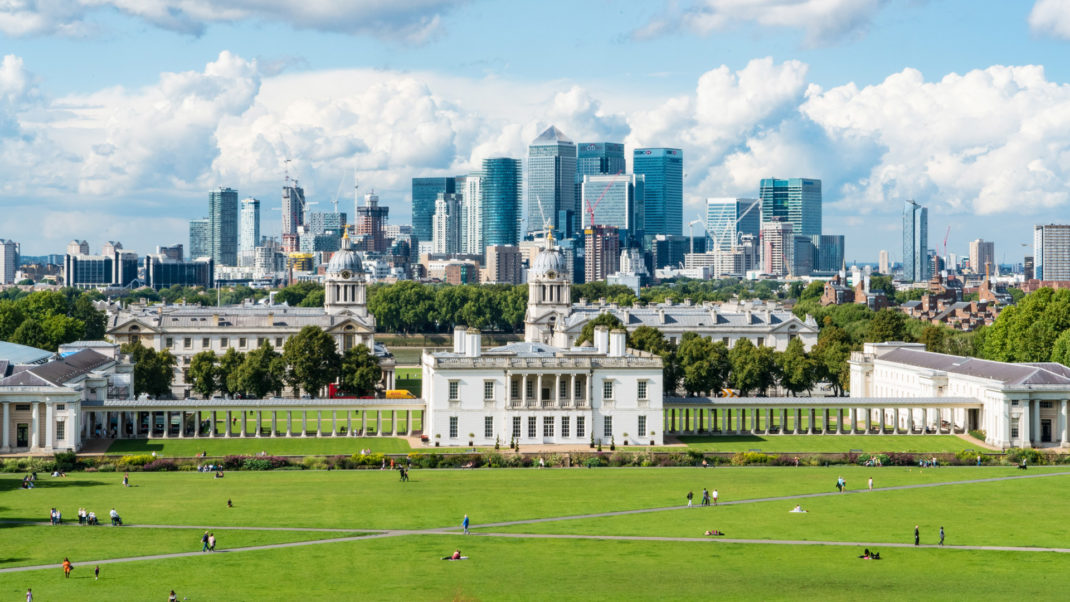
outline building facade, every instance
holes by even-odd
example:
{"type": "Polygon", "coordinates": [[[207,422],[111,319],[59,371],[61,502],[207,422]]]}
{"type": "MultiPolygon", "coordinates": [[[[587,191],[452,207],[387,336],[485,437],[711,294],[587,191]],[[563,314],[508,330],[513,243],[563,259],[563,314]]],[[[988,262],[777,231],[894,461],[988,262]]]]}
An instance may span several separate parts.
{"type": "Polygon", "coordinates": [[[987,274],[989,269],[994,273],[996,264],[995,261],[994,242],[981,239],[977,239],[969,243],[970,267],[975,274],[987,274]]]}
{"type": "Polygon", "coordinates": [[[237,266],[238,238],[238,191],[230,188],[221,187],[209,193],[209,226],[211,237],[211,256],[216,265],[227,266],[237,266]]]}
{"type": "Polygon", "coordinates": [[[620,143],[606,142],[582,142],[578,144],[577,175],[577,180],[581,180],[586,175],[612,175],[625,173],[627,169],[624,145],[620,143]]]}
{"type": "Polygon", "coordinates": [[[739,244],[741,235],[750,234],[757,238],[760,234],[761,216],[761,207],[759,199],[738,198],[707,198],[706,203],[705,225],[707,230],[707,250],[718,249],[726,251],[733,249],[739,244]]]}
{"type": "Polygon", "coordinates": [[[488,245],[485,249],[485,276],[482,282],[489,283],[498,283],[519,284],[523,282],[523,274],[520,248],[510,245],[488,245]]]}
{"type": "Polygon", "coordinates": [[[768,222],[763,222],[761,232],[761,245],[762,251],[763,273],[776,277],[784,277],[792,274],[795,267],[795,237],[793,231],[793,223],[786,221],[781,221],[778,217],[768,222]]]}
{"type": "Polygon", "coordinates": [[[0,285],[16,283],[15,274],[19,266],[19,257],[20,245],[16,241],[0,239],[0,285]]]}
{"type": "Polygon", "coordinates": [[[538,343],[516,343],[486,350],[481,349],[481,335],[474,329],[455,331],[453,351],[424,352],[422,359],[423,387],[426,405],[425,432],[439,446],[501,445],[514,440],[522,445],[545,444],[663,444],[662,365],[660,356],[626,348],[624,331],[611,332],[600,326],[595,333],[595,345],[576,348],[556,347],[538,343]]]}
{"type": "Polygon", "coordinates": [[[1060,225],[1050,224],[1034,226],[1034,279],[1045,281],[1063,281],[1070,280],[1070,225],[1060,225]]]}
{"type": "Polygon", "coordinates": [[[461,252],[461,238],[462,226],[460,198],[455,194],[440,194],[435,204],[435,211],[433,220],[432,247],[432,252],[438,254],[452,254],[461,252]]]}
{"type": "Polygon", "coordinates": [[[482,188],[483,178],[481,172],[473,172],[464,177],[464,183],[461,195],[462,211],[464,218],[462,224],[462,252],[469,254],[483,254],[484,250],[483,227],[483,211],[482,207],[483,201],[482,188]]]}
{"type": "Polygon", "coordinates": [[[492,245],[518,245],[520,238],[522,211],[521,192],[523,179],[521,162],[517,159],[500,157],[484,159],[482,166],[481,193],[481,243],[484,247],[492,245]]]}
{"type": "Polygon", "coordinates": [[[389,207],[379,205],[379,196],[373,192],[365,195],[363,204],[356,207],[355,233],[358,240],[362,241],[361,246],[362,250],[371,252],[380,253],[388,250],[388,246],[384,228],[388,218],[389,207]]]}
{"type": "MultiPolygon", "coordinates": [[[[189,220],[189,259],[195,259],[201,257],[211,257],[211,236],[210,223],[208,218],[189,220]]],[[[85,254],[89,254],[87,249],[85,254]]]]}
{"type": "Polygon", "coordinates": [[[203,257],[188,261],[180,259],[174,259],[158,254],[146,256],[145,266],[146,272],[146,285],[157,290],[168,288],[175,285],[190,287],[202,287],[209,289],[214,288],[214,261],[209,257],[203,257]]]}
{"type": "Polygon", "coordinates": [[[305,215],[307,208],[304,191],[297,180],[290,180],[288,176],[282,188],[281,201],[281,214],[282,224],[281,235],[283,252],[296,252],[300,250],[299,237],[299,232],[304,223],[305,215]]]}
{"type": "Polygon", "coordinates": [[[628,246],[637,246],[641,244],[645,230],[645,176],[630,174],[615,174],[613,175],[583,175],[580,187],[581,202],[583,209],[583,228],[591,228],[593,212],[593,225],[617,227],[623,234],[628,246]]]}
{"type": "Polygon", "coordinates": [[[604,281],[609,275],[619,271],[619,258],[621,246],[621,232],[614,226],[596,225],[585,229],[585,252],[584,261],[585,269],[584,274],[586,282],[604,281]]]}
{"type": "Polygon", "coordinates": [[[567,237],[574,229],[578,214],[578,203],[576,197],[577,149],[575,143],[554,126],[550,126],[529,145],[526,192],[528,208],[527,215],[527,234],[545,231],[545,222],[549,222],[561,235],[567,237]]]}
{"type": "Polygon", "coordinates": [[[251,197],[242,200],[240,208],[240,226],[238,246],[239,264],[244,267],[252,265],[255,247],[260,243],[260,200],[251,197]]]}
{"type": "Polygon", "coordinates": [[[638,148],[633,151],[633,162],[632,171],[637,176],[645,176],[645,231],[650,234],[682,235],[683,229],[683,151],[675,148],[638,148]]]}
{"type": "Polygon", "coordinates": [[[455,187],[455,181],[453,177],[423,177],[412,179],[412,216],[413,234],[418,241],[431,241],[433,232],[432,222],[435,211],[435,205],[439,194],[455,194],[457,191],[455,187]]]}
{"type": "Polygon", "coordinates": [[[903,279],[908,282],[925,282],[931,277],[931,267],[928,261],[927,220],[927,209],[912,200],[904,201],[902,234],[903,258],[903,279]]]}
{"type": "Polygon", "coordinates": [[[776,219],[793,224],[793,231],[796,235],[809,236],[822,234],[822,184],[820,179],[794,178],[786,179],[767,178],[760,180],[761,219],[764,224],[776,219]]]}

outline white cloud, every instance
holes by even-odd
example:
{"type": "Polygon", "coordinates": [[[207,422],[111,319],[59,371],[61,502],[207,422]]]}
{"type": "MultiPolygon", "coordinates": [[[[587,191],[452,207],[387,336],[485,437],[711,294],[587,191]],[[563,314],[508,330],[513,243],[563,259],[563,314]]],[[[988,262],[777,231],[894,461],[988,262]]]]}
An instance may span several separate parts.
{"type": "Polygon", "coordinates": [[[441,24],[441,17],[455,4],[446,0],[408,0],[404,2],[384,2],[380,0],[305,0],[301,2],[285,0],[8,0],[0,4],[0,32],[15,36],[48,34],[83,35],[95,29],[90,20],[93,14],[109,9],[140,19],[157,27],[182,33],[198,35],[210,24],[253,20],[282,22],[298,28],[349,34],[367,35],[416,43],[422,42],[435,33],[441,24]]]}
{"type": "Polygon", "coordinates": [[[829,44],[845,38],[863,33],[887,0],[701,0],[680,12],[674,8],[657,17],[632,34],[638,38],[649,38],[681,30],[706,35],[745,24],[753,24],[765,27],[792,28],[804,30],[807,44],[811,46],[829,44]]]}
{"type": "Polygon", "coordinates": [[[1062,0],[1037,0],[1030,13],[1028,21],[1033,31],[1038,33],[1066,39],[1070,39],[1070,4],[1062,0]]]}

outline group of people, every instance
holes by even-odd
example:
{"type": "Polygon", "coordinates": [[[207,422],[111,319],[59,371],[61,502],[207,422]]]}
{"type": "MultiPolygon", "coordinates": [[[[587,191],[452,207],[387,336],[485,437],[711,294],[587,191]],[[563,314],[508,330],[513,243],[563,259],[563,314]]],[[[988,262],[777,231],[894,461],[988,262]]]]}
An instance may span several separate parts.
{"type": "Polygon", "coordinates": [[[938,462],[935,456],[934,456],[927,460],[923,458],[919,460],[919,467],[938,467],[938,462]]]}
{"type": "MultiPolygon", "coordinates": [[[[712,501],[712,505],[717,505],[719,496],[718,490],[714,489],[711,491],[705,488],[703,488],[700,504],[703,506],[710,506],[712,501]]],[[[687,507],[693,507],[693,498],[694,496],[693,491],[689,491],[686,497],[687,501],[687,507]]]]}
{"type": "MultiPolygon", "coordinates": [[[[919,525],[915,525],[914,530],[914,545],[919,547],[920,543],[920,532],[919,525]]],[[[939,531],[939,540],[938,545],[943,546],[944,544],[945,534],[943,526],[940,526],[939,531]]]]}
{"type": "Polygon", "coordinates": [[[205,531],[201,539],[202,543],[202,552],[214,552],[216,543],[216,539],[213,532],[205,531]]]}
{"type": "Polygon", "coordinates": [[[79,508],[78,510],[79,524],[92,526],[99,525],[99,522],[95,513],[96,512],[88,511],[84,508],[79,508]]]}
{"type": "Polygon", "coordinates": [[[21,487],[24,489],[33,489],[35,486],[36,476],[36,472],[27,475],[23,478],[21,487]]]}
{"type": "Polygon", "coordinates": [[[398,468],[400,476],[400,481],[405,482],[409,481],[409,471],[407,467],[403,465],[398,465],[398,468]]]}
{"type": "Polygon", "coordinates": [[[842,493],[846,491],[846,480],[841,476],[837,478],[836,487],[839,492],[842,493]]]}

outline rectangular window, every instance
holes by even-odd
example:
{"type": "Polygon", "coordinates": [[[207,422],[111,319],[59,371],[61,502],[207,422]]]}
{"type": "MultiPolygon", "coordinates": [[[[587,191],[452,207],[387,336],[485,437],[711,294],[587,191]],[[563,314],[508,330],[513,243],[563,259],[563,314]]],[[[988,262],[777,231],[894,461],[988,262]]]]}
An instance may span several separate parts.
{"type": "Polygon", "coordinates": [[[275,347],[280,349],[283,345],[283,341],[282,337],[276,337],[275,340],[275,347]]]}
{"type": "Polygon", "coordinates": [[[494,428],[493,424],[494,420],[492,416],[485,416],[485,431],[484,436],[489,439],[494,436],[494,428]]]}
{"type": "Polygon", "coordinates": [[[561,434],[562,438],[568,438],[570,429],[570,418],[567,416],[563,416],[561,419],[561,434]]]}
{"type": "Polygon", "coordinates": [[[1018,400],[1012,400],[1011,402],[1011,406],[1017,406],[1019,405],[1018,400]]]}
{"type": "Polygon", "coordinates": [[[186,349],[190,349],[192,346],[192,339],[189,337],[185,337],[183,343],[183,347],[186,349]]]}
{"type": "Polygon", "coordinates": [[[612,381],[607,380],[603,382],[603,399],[609,400],[613,400],[613,385],[612,381]]]}
{"type": "Polygon", "coordinates": [[[514,416],[512,422],[512,438],[521,438],[521,417],[517,416],[514,416]]]}
{"type": "Polygon", "coordinates": [[[576,377],[574,387],[574,395],[576,399],[584,399],[584,385],[581,379],[576,377]]]}
{"type": "Polygon", "coordinates": [[[637,436],[641,438],[646,436],[647,432],[646,427],[646,416],[638,416],[638,423],[637,436]]]}
{"type": "Polygon", "coordinates": [[[484,383],[484,400],[494,400],[494,380],[485,380],[484,383]]]}
{"type": "Polygon", "coordinates": [[[647,389],[648,381],[638,381],[637,386],[637,398],[640,400],[647,400],[647,389]]]}
{"type": "Polygon", "coordinates": [[[520,397],[519,390],[519,381],[513,380],[511,383],[511,398],[515,399],[520,397]]]}
{"type": "Polygon", "coordinates": [[[54,408],[58,411],[64,411],[65,409],[65,404],[57,404],[54,408]]]}
{"type": "Polygon", "coordinates": [[[528,437],[533,439],[537,437],[537,418],[533,416],[528,418],[528,437]]]}
{"type": "Polygon", "coordinates": [[[211,346],[210,338],[204,337],[206,338],[202,338],[202,349],[209,349],[211,346]]]}
{"type": "Polygon", "coordinates": [[[16,404],[15,407],[15,411],[30,411],[31,409],[31,405],[29,404],[16,404]]]}
{"type": "Polygon", "coordinates": [[[603,437],[607,439],[613,435],[612,426],[612,416],[604,416],[603,433],[603,437]]]}
{"type": "Polygon", "coordinates": [[[448,382],[449,400],[453,401],[459,399],[459,381],[455,380],[452,380],[448,382]]]}
{"type": "Polygon", "coordinates": [[[1053,407],[1053,402],[1051,401],[1041,401],[1040,403],[1040,407],[1043,408],[1047,408],[1049,409],[1053,407]]]}
{"type": "Polygon", "coordinates": [[[764,344],[764,337],[757,337],[757,342],[756,346],[761,348],[764,344]]]}
{"type": "Polygon", "coordinates": [[[579,416],[576,420],[576,437],[581,438],[585,436],[585,417],[579,416]]]}
{"type": "Polygon", "coordinates": [[[458,417],[452,415],[449,419],[449,438],[454,439],[458,437],[458,417]]]}
{"type": "Polygon", "coordinates": [[[1015,439],[1019,437],[1019,418],[1011,418],[1011,438],[1015,439]]]}
{"type": "Polygon", "coordinates": [[[242,337],[238,339],[239,347],[240,348],[245,348],[247,343],[246,338],[242,337]]]}
{"type": "Polygon", "coordinates": [[[729,337],[723,337],[722,340],[722,341],[727,347],[729,344],[729,337]]]}
{"type": "Polygon", "coordinates": [[[257,347],[258,347],[262,346],[266,339],[263,337],[257,337],[257,341],[256,343],[257,347]]]}
{"type": "Polygon", "coordinates": [[[222,349],[227,349],[228,345],[229,345],[229,341],[228,337],[221,337],[220,341],[220,345],[222,349]]]}
{"type": "Polygon", "coordinates": [[[61,441],[65,439],[65,422],[56,422],[56,439],[61,441]]]}
{"type": "Polygon", "coordinates": [[[553,437],[554,433],[554,417],[550,416],[544,416],[543,423],[543,437],[553,437]]]}
{"type": "Polygon", "coordinates": [[[525,379],[526,397],[528,399],[534,399],[534,381],[530,379],[525,379]]]}
{"type": "Polygon", "coordinates": [[[559,389],[559,398],[562,400],[568,399],[568,378],[562,378],[560,382],[559,389]]]}
{"type": "Polygon", "coordinates": [[[172,337],[167,337],[165,340],[165,346],[168,348],[173,348],[174,346],[174,341],[172,337]]]}

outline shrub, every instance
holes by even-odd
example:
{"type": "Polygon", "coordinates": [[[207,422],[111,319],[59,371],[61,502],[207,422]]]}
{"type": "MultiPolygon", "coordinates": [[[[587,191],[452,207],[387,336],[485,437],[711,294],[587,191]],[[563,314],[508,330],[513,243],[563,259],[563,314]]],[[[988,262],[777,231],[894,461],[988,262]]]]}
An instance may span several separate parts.
{"type": "Polygon", "coordinates": [[[169,459],[157,459],[142,466],[142,470],[147,472],[160,471],[175,471],[177,467],[174,461],[169,459]]]}
{"type": "Polygon", "coordinates": [[[1,470],[8,473],[22,472],[19,459],[14,458],[4,459],[1,470]]]}
{"type": "Polygon", "coordinates": [[[685,465],[699,466],[702,462],[705,457],[703,453],[700,451],[692,449],[687,450],[687,461],[685,465]]]}
{"type": "Polygon", "coordinates": [[[965,465],[976,464],[977,457],[981,455],[982,459],[982,463],[986,463],[991,459],[972,449],[967,450],[961,450],[955,454],[955,459],[957,463],[965,465]]]}
{"type": "Polygon", "coordinates": [[[154,461],[154,457],[148,454],[143,454],[141,455],[125,455],[120,458],[118,464],[130,467],[141,467],[154,461]]]}
{"type": "Polygon", "coordinates": [[[586,458],[584,465],[588,468],[607,466],[605,459],[601,453],[598,454],[593,454],[586,458]]]}
{"type": "Polygon", "coordinates": [[[777,460],[777,456],[772,455],[759,452],[739,452],[733,455],[731,459],[731,464],[736,465],[767,465],[777,460]]]}
{"type": "Polygon", "coordinates": [[[100,472],[116,472],[116,465],[112,463],[102,463],[97,466],[96,470],[100,472]]]}
{"type": "Polygon", "coordinates": [[[919,460],[916,454],[896,452],[891,452],[886,455],[888,461],[882,462],[884,465],[901,466],[912,466],[918,464],[919,460]]]}
{"type": "Polygon", "coordinates": [[[247,458],[243,463],[241,469],[244,470],[259,471],[272,470],[273,466],[269,461],[257,458],[247,458]]]}
{"type": "Polygon", "coordinates": [[[303,467],[310,470],[325,470],[327,467],[326,461],[320,457],[310,457],[312,456],[303,458],[302,465],[303,467]]]}
{"type": "MultiPolygon", "coordinates": [[[[350,460],[354,466],[360,466],[381,467],[385,458],[384,454],[377,453],[362,454],[358,453],[351,455],[350,460]]],[[[409,459],[412,460],[415,453],[409,453],[409,459]]]]}
{"type": "Polygon", "coordinates": [[[66,452],[58,452],[54,454],[54,460],[56,469],[63,472],[74,470],[77,466],[78,457],[74,451],[68,451],[66,452]]]}
{"type": "Polygon", "coordinates": [[[889,465],[889,459],[887,454],[859,454],[857,460],[857,464],[864,465],[871,461],[877,462],[881,465],[889,465]]]}
{"type": "Polygon", "coordinates": [[[986,431],[982,430],[978,430],[970,430],[969,433],[970,436],[981,441],[985,441],[987,436],[986,431]]]}
{"type": "Polygon", "coordinates": [[[1039,464],[1043,463],[1044,458],[1040,450],[1032,449],[1012,448],[1007,450],[1005,458],[1008,462],[1015,464],[1020,464],[1024,459],[1029,464],[1039,464]]]}
{"type": "Polygon", "coordinates": [[[616,467],[627,466],[631,465],[633,460],[632,455],[626,452],[613,452],[609,459],[609,465],[616,467]]]}

